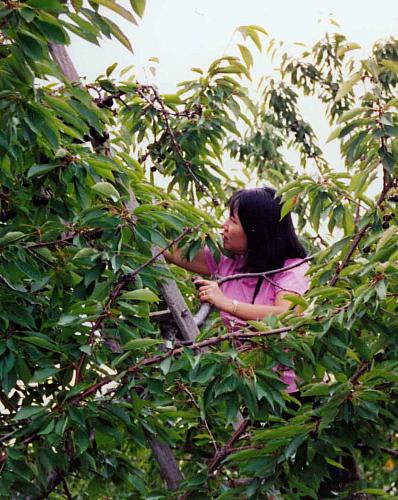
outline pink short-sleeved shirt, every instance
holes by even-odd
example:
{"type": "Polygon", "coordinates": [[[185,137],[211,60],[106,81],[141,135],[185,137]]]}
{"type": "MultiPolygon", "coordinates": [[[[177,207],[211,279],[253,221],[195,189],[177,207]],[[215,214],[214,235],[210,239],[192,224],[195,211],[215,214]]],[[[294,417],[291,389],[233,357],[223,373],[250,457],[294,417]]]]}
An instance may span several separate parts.
{"type": "MultiPolygon", "coordinates": [[[[269,281],[264,279],[256,297],[254,303],[264,305],[274,305],[276,296],[279,292],[303,294],[307,291],[309,280],[306,274],[308,267],[308,263],[304,262],[295,268],[272,275],[269,281]]],[[[244,263],[245,256],[236,255],[232,259],[222,254],[218,264],[215,260],[208,247],[204,248],[206,262],[211,275],[216,275],[222,277],[240,273],[244,263]]],[[[253,296],[258,278],[256,277],[228,281],[219,286],[226,297],[237,300],[244,303],[252,303],[253,296]]],[[[246,322],[222,310],[220,314],[227,327],[234,330],[239,328],[246,324],[246,322]]],[[[293,370],[284,368],[281,379],[288,386],[286,390],[290,393],[298,390],[295,382],[296,376],[293,370]]],[[[284,267],[300,262],[301,259],[287,259],[284,263],[284,267]]]]}

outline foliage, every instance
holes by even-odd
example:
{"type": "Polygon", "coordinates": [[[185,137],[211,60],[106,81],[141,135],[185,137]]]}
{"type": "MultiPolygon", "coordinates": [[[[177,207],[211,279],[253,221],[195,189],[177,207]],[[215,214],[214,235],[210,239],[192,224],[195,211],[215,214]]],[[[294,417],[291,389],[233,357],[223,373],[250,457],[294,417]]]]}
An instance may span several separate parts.
{"type": "MultiPolygon", "coordinates": [[[[58,0],[29,0],[23,3],[1,2],[0,91],[1,204],[0,221],[0,400],[2,405],[0,471],[0,496],[39,498],[75,493],[77,498],[123,497],[166,498],[171,494],[161,480],[148,440],[151,436],[170,445],[184,477],[178,492],[215,498],[260,497],[315,498],[323,492],[329,475],[348,468],[348,459],[354,455],[363,475],[334,497],[344,498],[355,492],[386,496],[396,491],[390,475],[397,452],[397,319],[398,267],[397,235],[398,101],[396,97],[398,48],[396,39],[377,44],[368,60],[357,61],[348,57],[357,46],[338,34],[328,36],[298,59],[283,54],[278,78],[262,80],[262,103],[253,104],[244,86],[253,63],[250,42],[260,51],[269,36],[260,26],[241,26],[238,31],[248,43],[239,45],[239,57],[221,57],[205,71],[194,67],[195,79],[181,83],[177,95],[162,95],[154,86],[142,85],[126,70],[116,79],[113,65],[90,86],[67,81],[49,51],[48,42],[67,46],[71,32],[91,42],[112,36],[130,48],[130,43],[114,22],[101,13],[105,7],[135,23],[134,15],[111,0],[66,3],[58,0]],[[158,286],[167,277],[176,279],[190,306],[197,305],[187,274],[152,258],[151,248],[177,242],[191,258],[204,243],[217,252],[216,223],[233,184],[221,167],[227,150],[250,175],[274,184],[284,197],[284,212],[295,210],[309,249],[317,252],[311,265],[312,289],[298,300],[303,315],[290,313],[252,324],[258,332],[227,334],[216,319],[208,323],[195,344],[181,345],[178,339],[164,342],[149,313],[166,308],[158,286]],[[330,140],[339,140],[346,170],[338,171],[326,161],[311,125],[302,118],[297,99],[301,93],[321,99],[333,130],[330,140]],[[302,381],[300,401],[286,393],[278,376],[279,364],[293,364],[302,381]],[[300,151],[301,169],[286,163],[283,152],[289,147],[300,151]],[[155,173],[169,181],[165,191],[155,185],[155,173]],[[239,410],[246,418],[236,430],[239,410]],[[318,174],[305,172],[311,164],[318,174]],[[288,335],[279,339],[280,326],[288,335]]],[[[145,0],[131,2],[135,14],[143,15],[145,0]]]]}

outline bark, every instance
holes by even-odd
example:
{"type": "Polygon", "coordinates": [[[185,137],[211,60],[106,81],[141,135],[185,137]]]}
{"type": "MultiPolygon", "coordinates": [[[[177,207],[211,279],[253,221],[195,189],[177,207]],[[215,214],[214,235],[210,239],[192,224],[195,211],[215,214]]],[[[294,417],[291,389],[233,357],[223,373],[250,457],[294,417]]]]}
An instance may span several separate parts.
{"type": "MultiPolygon", "coordinates": [[[[162,282],[159,282],[159,287],[168,307],[171,312],[179,330],[184,339],[192,341],[199,335],[199,330],[190,311],[187,306],[184,299],[175,282],[170,279],[166,279],[162,282]]],[[[158,259],[165,262],[164,257],[163,256],[158,259]]],[[[157,249],[153,249],[154,252],[157,249]]]]}
{"type": "Polygon", "coordinates": [[[59,65],[62,71],[66,78],[72,82],[79,82],[79,76],[77,71],[73,63],[70,58],[68,53],[65,47],[61,45],[56,44],[52,42],[49,42],[49,50],[52,57],[59,65]]]}
{"type": "Polygon", "coordinates": [[[184,479],[182,474],[179,469],[177,462],[173,455],[169,445],[158,440],[153,436],[147,432],[146,435],[147,440],[158,463],[160,468],[161,474],[167,485],[170,491],[175,491],[178,487],[179,483],[184,479]]]}

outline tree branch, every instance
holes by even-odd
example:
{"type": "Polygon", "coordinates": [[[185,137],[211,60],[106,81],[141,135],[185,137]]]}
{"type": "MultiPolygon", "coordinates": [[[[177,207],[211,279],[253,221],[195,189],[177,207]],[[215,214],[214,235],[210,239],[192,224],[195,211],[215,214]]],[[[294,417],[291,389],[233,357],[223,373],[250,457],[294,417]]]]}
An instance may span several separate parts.
{"type": "Polygon", "coordinates": [[[239,426],[235,431],[230,438],[226,443],[224,447],[217,451],[209,463],[209,471],[213,472],[216,468],[217,469],[222,460],[230,453],[233,445],[245,431],[248,425],[248,420],[246,419],[241,422],[239,426]]]}
{"type": "Polygon", "coordinates": [[[228,281],[233,280],[254,277],[265,277],[269,275],[289,270],[297,267],[301,265],[306,262],[310,261],[314,259],[318,253],[314,253],[316,254],[311,255],[300,260],[300,262],[284,267],[268,271],[263,272],[251,273],[242,273],[231,275],[218,279],[217,282],[220,285],[228,281]]]}
{"type": "Polygon", "coordinates": [[[163,116],[163,119],[166,126],[167,133],[170,138],[173,149],[181,160],[184,166],[188,173],[192,178],[196,185],[199,191],[210,195],[207,189],[204,185],[195,174],[192,169],[192,163],[184,157],[184,154],[182,149],[176,138],[174,133],[170,125],[169,114],[165,107],[163,100],[157,90],[154,86],[146,86],[137,89],[137,93],[153,108],[163,116]],[[143,90],[146,88],[150,89],[154,95],[154,99],[160,104],[160,110],[155,106],[153,101],[148,98],[143,90]]]}
{"type": "MultiPolygon", "coordinates": [[[[330,286],[334,286],[336,283],[342,270],[347,266],[352,256],[366,232],[372,225],[368,223],[357,233],[352,242],[348,251],[343,260],[336,270],[330,281],[330,286]]],[[[383,188],[381,193],[376,203],[376,207],[379,207],[383,203],[388,192],[393,185],[393,181],[386,181],[386,177],[384,175],[383,184],[383,188]]],[[[383,173],[386,174],[385,168],[383,173]]]]}
{"type": "MultiPolygon", "coordinates": [[[[194,350],[200,350],[206,347],[212,346],[224,341],[234,339],[245,340],[249,340],[255,337],[261,337],[261,338],[278,335],[292,330],[293,328],[289,326],[263,332],[250,332],[238,331],[225,334],[218,337],[212,337],[197,343],[187,342],[184,347],[172,348],[167,353],[146,358],[137,363],[126,370],[127,373],[134,373],[139,371],[144,367],[151,366],[155,364],[159,364],[163,360],[173,356],[179,355],[183,353],[186,346],[187,346],[194,350]]],[[[100,388],[114,380],[118,375],[113,376],[115,377],[105,377],[99,380],[79,394],[74,397],[71,401],[72,404],[77,404],[92,394],[97,392],[100,388]]]]}

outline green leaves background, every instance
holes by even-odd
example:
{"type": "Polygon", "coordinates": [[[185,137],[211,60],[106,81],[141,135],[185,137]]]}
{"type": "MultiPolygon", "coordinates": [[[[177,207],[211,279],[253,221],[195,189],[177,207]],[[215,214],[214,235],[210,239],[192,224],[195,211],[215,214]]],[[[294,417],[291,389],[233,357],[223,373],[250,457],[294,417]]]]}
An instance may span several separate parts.
{"type": "MultiPolygon", "coordinates": [[[[240,57],[221,57],[205,71],[195,67],[193,80],[180,83],[177,95],[166,95],[110,68],[91,87],[67,82],[48,49],[48,41],[67,46],[71,32],[97,45],[103,37],[114,37],[131,49],[130,41],[104,13],[109,9],[134,23],[144,13],[145,1],[132,2],[133,13],[112,1],[67,4],[53,0],[29,0],[23,4],[1,3],[0,88],[0,381],[1,422],[0,495],[5,498],[21,495],[37,498],[62,495],[62,482],[54,485],[54,477],[63,478],[74,495],[88,498],[169,497],[146,439],[151,435],[171,446],[184,477],[179,490],[213,498],[256,497],[279,490],[284,498],[315,498],[332,467],[344,468],[346,454],[356,456],[363,478],[342,491],[339,497],[361,490],[394,495],[394,485],[383,465],[397,441],[397,229],[397,42],[393,39],[378,43],[367,61],[350,58],[356,45],[340,34],[328,35],[299,59],[281,54],[280,79],[262,79],[260,103],[252,103],[245,88],[256,51],[271,52],[273,43],[264,29],[254,25],[238,27],[240,57]],[[207,351],[164,341],[149,313],[166,308],[158,286],[166,276],[176,279],[191,308],[199,306],[186,272],[156,262],[143,268],[117,295],[112,295],[122,279],[150,260],[152,245],[164,247],[187,228],[201,226],[178,243],[190,259],[205,243],[218,253],[216,221],[221,220],[225,201],[240,182],[229,179],[222,166],[226,155],[239,160],[246,175],[277,186],[285,203],[283,212],[295,211],[305,246],[315,255],[311,267],[312,289],[298,304],[303,312],[299,317],[292,311],[281,318],[269,318],[254,327],[268,333],[282,324],[292,328],[286,337],[260,336],[240,347],[230,340],[215,341],[207,351]],[[332,129],[330,139],[339,141],[346,169],[336,170],[323,155],[313,128],[304,119],[299,108],[299,95],[313,95],[323,103],[332,129]],[[302,383],[303,404],[286,393],[275,369],[293,363],[302,383]],[[238,410],[248,418],[247,432],[229,447],[215,474],[208,472],[217,450],[224,449],[233,433],[238,410]],[[284,159],[286,147],[298,150],[302,165],[291,165],[284,159]],[[156,187],[155,175],[166,179],[167,189],[156,187]],[[316,177],[305,172],[310,163],[318,169],[316,177]],[[128,208],[133,190],[139,207],[128,208]],[[176,355],[167,355],[172,347],[180,349],[176,355]],[[81,378],[75,377],[83,358],[81,378]]],[[[201,340],[226,333],[215,315],[203,326],[201,340]]]]}

